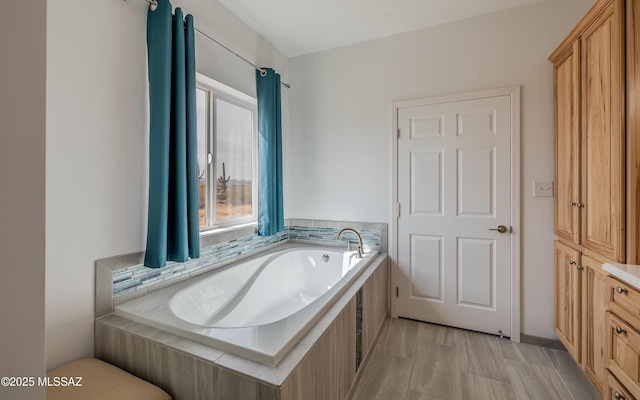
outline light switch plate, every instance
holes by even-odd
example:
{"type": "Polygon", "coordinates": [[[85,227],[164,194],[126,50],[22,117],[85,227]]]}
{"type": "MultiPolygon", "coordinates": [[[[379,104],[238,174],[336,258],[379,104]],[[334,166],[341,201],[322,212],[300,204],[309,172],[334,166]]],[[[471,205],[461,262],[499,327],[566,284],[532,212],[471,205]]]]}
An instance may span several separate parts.
{"type": "Polygon", "coordinates": [[[554,193],[554,185],[553,181],[543,182],[533,181],[533,197],[553,197],[554,193]]]}

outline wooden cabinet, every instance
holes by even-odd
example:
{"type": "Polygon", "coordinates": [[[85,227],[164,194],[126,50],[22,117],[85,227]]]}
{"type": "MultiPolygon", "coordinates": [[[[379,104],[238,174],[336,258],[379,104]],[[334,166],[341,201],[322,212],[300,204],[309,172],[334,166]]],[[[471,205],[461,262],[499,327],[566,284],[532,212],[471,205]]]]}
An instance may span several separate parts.
{"type": "Polygon", "coordinates": [[[636,0],[598,0],[549,58],[554,64],[555,197],[554,212],[554,230],[558,240],[554,245],[555,273],[554,293],[555,297],[554,329],[559,338],[605,398],[616,398],[615,393],[626,398],[640,398],[635,386],[629,387],[640,371],[640,358],[636,359],[628,340],[612,336],[615,329],[607,321],[626,323],[633,332],[640,332],[640,299],[621,282],[608,279],[600,267],[603,262],[640,264],[640,3],[636,0]],[[614,291],[619,285],[621,293],[614,291]],[[636,364],[635,372],[629,369],[636,364]]]}
{"type": "Polygon", "coordinates": [[[606,272],[601,269],[602,262],[587,256],[582,256],[581,264],[584,268],[582,278],[582,364],[585,373],[600,392],[604,393],[607,377],[606,361],[607,331],[604,319],[607,309],[607,303],[609,291],[606,272]]]}
{"type": "Polygon", "coordinates": [[[585,373],[592,381],[598,390],[603,393],[606,385],[607,373],[605,366],[606,352],[606,328],[604,320],[609,292],[606,273],[601,269],[602,261],[581,254],[578,250],[556,241],[554,245],[555,270],[554,289],[555,306],[554,321],[554,329],[558,337],[576,361],[581,364],[585,373]]]}
{"type": "Polygon", "coordinates": [[[558,237],[568,243],[580,244],[580,210],[577,206],[580,202],[580,147],[579,114],[578,110],[580,86],[579,75],[579,42],[575,40],[554,62],[555,122],[555,185],[558,189],[554,198],[555,232],[558,237]]]}
{"type": "Polygon", "coordinates": [[[607,367],[628,392],[636,398],[640,397],[640,334],[629,323],[612,313],[607,313],[607,336],[608,342],[607,363],[607,367]]]}
{"type": "Polygon", "coordinates": [[[627,263],[634,264],[640,264],[640,203],[639,199],[640,187],[640,6],[636,0],[627,0],[625,12],[626,48],[626,117],[626,208],[627,224],[626,235],[627,263]]]}
{"type": "Polygon", "coordinates": [[[549,58],[554,64],[555,136],[555,176],[557,191],[555,202],[555,232],[560,240],[576,244],[595,253],[620,262],[625,262],[625,147],[624,98],[625,93],[624,30],[624,0],[599,1],[576,29],[549,58]]]}
{"type": "Polygon", "coordinates": [[[625,131],[624,116],[625,72],[624,49],[624,0],[614,0],[603,4],[607,4],[580,37],[581,49],[581,136],[582,159],[581,234],[583,247],[608,258],[621,262],[625,262],[625,164],[624,145],[625,131]]]}
{"type": "Polygon", "coordinates": [[[613,277],[609,277],[607,285],[608,285],[608,309],[615,314],[634,326],[636,330],[640,331],[640,292],[624,282],[613,277]]]}
{"type": "Polygon", "coordinates": [[[616,400],[616,392],[628,399],[640,399],[640,291],[634,287],[609,275],[607,279],[607,296],[608,306],[606,327],[607,331],[606,361],[605,365],[610,372],[607,394],[616,400]]]}
{"type": "Polygon", "coordinates": [[[607,380],[607,386],[604,397],[604,400],[636,400],[636,398],[629,393],[615,378],[613,375],[609,374],[607,380]]]}
{"type": "Polygon", "coordinates": [[[582,302],[581,277],[580,252],[556,241],[554,245],[555,270],[554,289],[554,300],[555,304],[554,321],[554,329],[556,334],[572,356],[580,363],[581,341],[581,310],[582,302]]]}

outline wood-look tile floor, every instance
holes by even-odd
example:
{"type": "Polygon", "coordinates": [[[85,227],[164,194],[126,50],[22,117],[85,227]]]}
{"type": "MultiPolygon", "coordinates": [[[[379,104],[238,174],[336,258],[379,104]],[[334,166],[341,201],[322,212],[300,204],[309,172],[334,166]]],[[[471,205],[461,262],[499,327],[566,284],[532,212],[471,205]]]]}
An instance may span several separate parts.
{"type": "Polygon", "coordinates": [[[351,400],[452,400],[483,399],[492,400],[515,399],[586,400],[602,398],[566,351],[513,342],[496,336],[410,320],[389,318],[385,323],[377,343],[351,400]]]}

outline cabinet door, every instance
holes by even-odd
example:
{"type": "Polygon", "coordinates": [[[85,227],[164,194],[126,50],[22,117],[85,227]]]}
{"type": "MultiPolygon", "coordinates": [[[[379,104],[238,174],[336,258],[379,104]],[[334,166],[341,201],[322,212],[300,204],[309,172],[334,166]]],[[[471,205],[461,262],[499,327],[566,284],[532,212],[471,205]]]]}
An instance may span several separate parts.
{"type": "Polygon", "coordinates": [[[608,291],[607,276],[601,267],[602,263],[591,258],[583,255],[581,261],[584,268],[582,280],[582,294],[583,300],[582,315],[583,319],[582,326],[582,342],[583,346],[582,353],[583,369],[602,395],[605,388],[607,376],[607,371],[605,365],[606,357],[607,331],[606,326],[603,322],[606,317],[608,291]]]}
{"type": "Polygon", "coordinates": [[[607,388],[606,392],[604,396],[604,400],[636,400],[626,389],[626,388],[617,381],[613,375],[608,374],[607,384],[607,388]]]}
{"type": "Polygon", "coordinates": [[[556,241],[554,247],[554,329],[558,337],[576,361],[580,364],[581,338],[581,276],[580,253],[569,247],[556,241]]]}
{"type": "Polygon", "coordinates": [[[580,202],[580,151],[579,118],[579,92],[580,88],[579,79],[579,42],[575,41],[554,63],[555,141],[555,179],[556,189],[554,198],[555,204],[555,232],[557,236],[569,242],[580,244],[580,212],[577,206],[580,202]]]}
{"type": "Polygon", "coordinates": [[[613,260],[624,262],[625,256],[625,210],[624,195],[625,191],[624,112],[625,65],[623,43],[624,23],[623,19],[624,5],[623,0],[615,0],[610,3],[581,36],[581,99],[582,163],[581,230],[583,247],[613,260]]]}
{"type": "Polygon", "coordinates": [[[607,367],[611,372],[626,389],[632,395],[636,398],[640,397],[640,373],[639,369],[640,361],[640,334],[622,319],[609,311],[607,314],[607,367]]]}

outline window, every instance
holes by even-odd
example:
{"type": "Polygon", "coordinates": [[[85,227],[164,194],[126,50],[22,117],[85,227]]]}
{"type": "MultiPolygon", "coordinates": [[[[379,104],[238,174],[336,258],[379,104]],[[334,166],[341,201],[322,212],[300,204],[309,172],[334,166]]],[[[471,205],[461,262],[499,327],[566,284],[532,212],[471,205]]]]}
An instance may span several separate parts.
{"type": "Polygon", "coordinates": [[[199,223],[201,231],[243,224],[257,221],[257,162],[256,103],[255,99],[198,73],[197,102],[197,111],[199,194],[199,223]]]}

